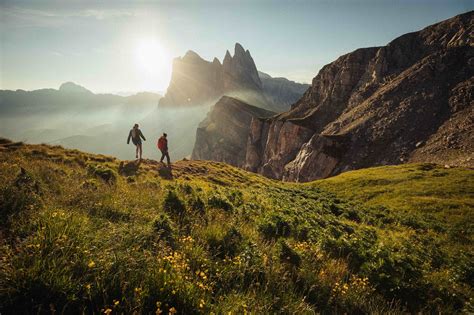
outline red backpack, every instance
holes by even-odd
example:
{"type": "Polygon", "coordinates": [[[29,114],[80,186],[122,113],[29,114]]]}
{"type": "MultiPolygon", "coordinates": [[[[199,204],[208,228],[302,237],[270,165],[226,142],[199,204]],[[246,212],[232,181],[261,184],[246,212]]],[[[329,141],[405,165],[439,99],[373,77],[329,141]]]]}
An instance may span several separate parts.
{"type": "Polygon", "coordinates": [[[164,137],[160,137],[157,144],[159,150],[164,150],[166,146],[166,139],[164,137]]]}

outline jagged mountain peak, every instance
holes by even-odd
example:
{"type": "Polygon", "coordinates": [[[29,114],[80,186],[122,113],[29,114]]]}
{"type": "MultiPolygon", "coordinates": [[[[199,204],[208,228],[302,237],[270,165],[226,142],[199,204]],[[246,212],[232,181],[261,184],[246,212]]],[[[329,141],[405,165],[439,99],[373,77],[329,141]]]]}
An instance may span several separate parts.
{"type": "Polygon", "coordinates": [[[230,50],[226,50],[226,52],[223,60],[223,64],[228,63],[232,60],[232,57],[229,51],[230,50]]]}
{"type": "Polygon", "coordinates": [[[245,50],[241,44],[239,43],[235,43],[234,50],[234,57],[238,55],[245,55],[245,50]]]}
{"type": "Polygon", "coordinates": [[[182,60],[185,60],[190,61],[195,60],[204,61],[204,59],[198,54],[192,50],[188,50],[184,56],[183,56],[182,60]]]}
{"type": "Polygon", "coordinates": [[[245,50],[241,43],[235,43],[233,57],[228,49],[221,63],[218,58],[214,58],[212,62],[203,59],[196,53],[191,50],[183,57],[174,59],[172,77],[165,97],[160,100],[160,106],[195,106],[210,103],[214,104],[222,95],[237,95],[248,103],[279,112],[286,110],[303,94],[307,86],[288,81],[288,85],[280,79],[269,78],[264,84],[259,76],[257,68],[249,50],[245,50]]]}
{"type": "Polygon", "coordinates": [[[213,64],[221,66],[221,64],[218,58],[216,57],[214,57],[212,64],[213,62],[213,64]]]}

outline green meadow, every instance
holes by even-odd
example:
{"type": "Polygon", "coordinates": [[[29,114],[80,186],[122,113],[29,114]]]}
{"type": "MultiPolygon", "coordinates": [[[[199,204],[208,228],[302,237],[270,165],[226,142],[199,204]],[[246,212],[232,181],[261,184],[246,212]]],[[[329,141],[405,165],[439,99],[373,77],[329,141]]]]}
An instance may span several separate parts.
{"type": "Polygon", "coordinates": [[[28,145],[1,140],[0,148],[0,314],[36,313],[155,314],[310,314],[314,313],[389,314],[412,312],[474,313],[474,246],[474,170],[459,168],[447,168],[430,164],[417,164],[379,167],[348,172],[335,177],[303,184],[279,182],[220,163],[205,161],[180,161],[172,165],[172,179],[156,161],[145,160],[135,169],[124,170],[123,162],[111,157],[43,145],[28,145]]]}

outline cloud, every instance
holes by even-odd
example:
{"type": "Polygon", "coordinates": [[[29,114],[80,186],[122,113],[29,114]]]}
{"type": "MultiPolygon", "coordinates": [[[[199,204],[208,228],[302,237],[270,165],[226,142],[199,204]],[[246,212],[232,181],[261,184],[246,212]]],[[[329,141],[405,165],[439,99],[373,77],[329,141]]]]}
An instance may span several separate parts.
{"type": "Polygon", "coordinates": [[[132,17],[137,16],[133,10],[119,9],[81,9],[77,10],[71,9],[39,9],[15,6],[5,6],[1,5],[1,15],[0,15],[3,26],[19,27],[50,26],[59,26],[69,22],[71,18],[77,18],[99,20],[104,20],[111,19],[132,17]]]}
{"type": "Polygon", "coordinates": [[[65,56],[63,54],[57,51],[50,51],[51,54],[55,56],[61,57],[65,56]]]}

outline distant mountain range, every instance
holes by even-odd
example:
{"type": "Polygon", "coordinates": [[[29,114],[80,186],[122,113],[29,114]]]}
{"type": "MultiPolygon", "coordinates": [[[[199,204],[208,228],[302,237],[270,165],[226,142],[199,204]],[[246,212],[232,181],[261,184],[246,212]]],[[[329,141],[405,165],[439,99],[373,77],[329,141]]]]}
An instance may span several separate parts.
{"type": "MultiPolygon", "coordinates": [[[[269,177],[292,181],[306,181],[331,176],[347,170],[363,168],[372,166],[410,162],[427,162],[474,167],[474,38],[474,12],[471,11],[431,26],[420,31],[403,35],[384,46],[358,49],[323,67],[314,79],[311,86],[298,101],[293,104],[290,110],[269,118],[254,116],[250,122],[236,117],[234,122],[226,120],[225,134],[232,134],[231,126],[238,125],[234,133],[244,135],[246,146],[241,148],[239,154],[245,153],[245,161],[238,161],[233,164],[269,177]]],[[[195,151],[200,150],[197,156],[219,161],[233,151],[231,143],[224,134],[211,136],[198,129],[195,151]],[[203,152],[202,143],[207,143],[208,152],[203,152]]],[[[224,108],[218,108],[218,113],[209,115],[229,118],[224,108]]],[[[226,109],[232,113],[238,111],[233,104],[226,109]]],[[[245,111],[246,105],[240,105],[240,111],[245,111]]]]}
{"type": "Polygon", "coordinates": [[[45,89],[30,91],[18,90],[14,91],[6,90],[0,90],[0,135],[31,143],[50,143],[97,153],[110,154],[125,158],[133,158],[133,149],[124,145],[128,131],[135,122],[140,122],[156,109],[161,95],[145,92],[125,97],[111,94],[95,94],[83,87],[71,82],[66,82],[57,89],[45,89]]]}
{"type": "Polygon", "coordinates": [[[153,103],[157,105],[161,95],[153,93],[145,92],[138,93],[130,96],[122,96],[111,94],[95,94],[83,87],[72,82],[62,83],[59,89],[42,89],[30,91],[20,90],[13,91],[11,90],[0,90],[0,112],[12,114],[31,113],[43,113],[51,111],[78,110],[86,110],[109,107],[117,107],[117,105],[140,105],[146,103],[153,103]]]}
{"type": "Polygon", "coordinates": [[[165,97],[152,93],[144,92],[129,96],[122,96],[111,94],[95,94],[83,87],[72,82],[66,82],[57,89],[44,89],[32,91],[17,90],[13,91],[6,90],[0,91],[0,135],[6,137],[31,143],[49,143],[96,153],[109,154],[124,159],[134,158],[134,149],[124,144],[128,131],[134,123],[140,123],[143,133],[151,139],[143,144],[146,157],[159,158],[154,139],[164,132],[168,132],[170,144],[170,155],[173,160],[190,157],[194,146],[196,130],[212,106],[224,95],[228,94],[257,106],[274,109],[280,113],[301,97],[309,85],[297,83],[283,78],[273,78],[268,75],[258,71],[249,52],[244,50],[240,44],[236,44],[234,57],[227,51],[222,64],[215,58],[212,63],[204,60],[192,51],[188,51],[183,57],[174,59],[172,78],[165,97]]]}
{"type": "Polygon", "coordinates": [[[233,57],[227,50],[222,63],[215,57],[212,62],[204,60],[195,52],[189,51],[181,58],[176,58],[173,62],[173,70],[170,84],[165,95],[160,101],[160,107],[183,107],[200,106],[204,104],[214,104],[224,95],[231,96],[260,107],[280,112],[289,109],[290,105],[298,100],[309,87],[309,85],[298,83],[282,78],[273,78],[267,74],[259,72],[249,51],[244,49],[240,44],[236,42],[233,57]]]}

